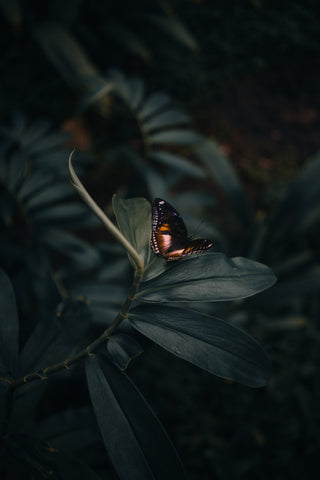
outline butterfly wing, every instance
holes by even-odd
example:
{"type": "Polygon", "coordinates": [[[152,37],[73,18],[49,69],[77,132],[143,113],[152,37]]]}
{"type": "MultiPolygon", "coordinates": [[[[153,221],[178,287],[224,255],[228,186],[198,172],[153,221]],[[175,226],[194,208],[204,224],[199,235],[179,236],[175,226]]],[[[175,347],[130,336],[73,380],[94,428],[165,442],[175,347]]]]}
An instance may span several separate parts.
{"type": "Polygon", "coordinates": [[[188,237],[186,228],[182,218],[176,210],[167,202],[161,199],[157,198],[153,201],[152,209],[153,211],[153,220],[152,229],[151,248],[156,255],[164,257],[169,261],[175,260],[187,255],[194,253],[199,253],[205,251],[213,245],[211,241],[203,239],[191,240],[188,237]]]}
{"type": "MultiPolygon", "coordinates": [[[[207,239],[200,239],[192,240],[188,239],[188,241],[183,251],[180,256],[182,257],[185,256],[195,253],[201,253],[209,249],[213,246],[213,242],[207,239]]],[[[167,258],[168,261],[174,260],[177,258],[169,258],[171,257],[167,258]]]]}
{"type": "Polygon", "coordinates": [[[186,227],[179,213],[167,202],[157,197],[153,202],[152,206],[153,220],[152,229],[151,248],[155,254],[166,257],[172,250],[181,250],[183,251],[185,243],[188,240],[186,227]]]}

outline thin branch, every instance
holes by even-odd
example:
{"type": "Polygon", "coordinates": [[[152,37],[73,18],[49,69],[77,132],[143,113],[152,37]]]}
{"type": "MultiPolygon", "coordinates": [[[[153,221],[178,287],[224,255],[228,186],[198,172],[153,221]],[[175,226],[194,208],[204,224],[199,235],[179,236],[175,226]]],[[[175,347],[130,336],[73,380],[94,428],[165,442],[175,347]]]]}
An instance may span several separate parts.
{"type": "Polygon", "coordinates": [[[136,269],[139,274],[142,274],[144,268],[144,264],[142,259],[138,253],[116,226],[112,223],[105,213],[102,210],[95,202],[89,194],[74,171],[72,164],[72,157],[74,149],[69,156],[69,170],[73,185],[77,189],[79,194],[91,209],[97,216],[103,224],[119,243],[121,243],[130,255],[135,263],[136,269]]]}
{"type": "Polygon", "coordinates": [[[94,201],[83,186],[76,174],[71,164],[72,152],[69,157],[69,168],[71,177],[74,185],[83,199],[117,240],[124,246],[135,262],[136,267],[135,276],[127,297],[113,323],[96,339],[86,347],[71,357],[64,360],[58,363],[28,374],[13,380],[7,379],[2,379],[9,383],[6,398],[6,406],[2,431],[2,436],[7,435],[12,411],[13,398],[14,390],[23,385],[39,379],[44,380],[54,373],[65,369],[69,369],[72,365],[93,354],[103,343],[107,341],[119,325],[127,316],[130,307],[135,298],[144,273],[144,262],[136,251],[100,208],[94,201]]]}
{"type": "Polygon", "coordinates": [[[3,422],[2,435],[3,436],[7,435],[12,410],[13,394],[15,389],[21,386],[39,379],[44,380],[54,373],[65,369],[69,369],[72,365],[93,354],[104,342],[108,341],[110,337],[119,325],[127,316],[130,307],[136,296],[140,283],[142,279],[142,275],[136,274],[133,282],[129,290],[128,295],[113,323],[96,339],[90,344],[76,354],[69,358],[67,358],[60,362],[42,369],[12,380],[8,380],[8,387],[6,401],[6,409],[3,422]]]}

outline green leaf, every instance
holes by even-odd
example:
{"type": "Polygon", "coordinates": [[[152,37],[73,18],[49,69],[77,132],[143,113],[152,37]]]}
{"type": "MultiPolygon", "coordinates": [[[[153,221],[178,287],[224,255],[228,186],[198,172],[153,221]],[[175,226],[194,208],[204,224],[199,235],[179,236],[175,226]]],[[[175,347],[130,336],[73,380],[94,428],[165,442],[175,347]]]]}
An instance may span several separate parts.
{"type": "Polygon", "coordinates": [[[188,175],[191,175],[198,178],[204,178],[205,176],[204,171],[195,164],[188,159],[172,153],[162,150],[152,150],[148,156],[151,159],[171,167],[172,168],[179,170],[188,175]]]}
{"type": "Polygon", "coordinates": [[[144,120],[145,118],[155,114],[155,113],[171,103],[170,97],[166,94],[162,92],[158,92],[149,96],[142,104],[138,112],[138,115],[141,120],[144,120]]]}
{"type": "Polygon", "coordinates": [[[167,264],[166,260],[162,258],[152,254],[150,261],[145,267],[145,270],[143,279],[145,282],[151,280],[151,279],[156,277],[163,273],[167,268],[167,264]]]}
{"type": "Polygon", "coordinates": [[[140,156],[135,154],[131,151],[126,148],[123,152],[126,158],[138,171],[144,179],[148,188],[151,197],[155,198],[156,197],[165,198],[167,194],[167,182],[165,181],[163,176],[150,166],[150,162],[145,161],[140,156]]]}
{"type": "Polygon", "coordinates": [[[137,109],[140,105],[144,97],[145,91],[145,85],[143,81],[139,78],[138,77],[134,77],[130,79],[129,86],[129,99],[130,103],[133,108],[133,109],[137,109]]]}
{"type": "Polygon", "coordinates": [[[33,195],[25,204],[28,210],[40,208],[47,207],[50,203],[54,203],[59,202],[66,199],[74,196],[74,191],[70,184],[63,184],[55,182],[52,186],[52,184],[33,195]]]}
{"type": "Polygon", "coordinates": [[[275,284],[276,278],[270,268],[260,263],[241,257],[229,259],[222,253],[208,253],[186,258],[181,261],[177,261],[159,276],[143,284],[137,296],[140,300],[148,302],[160,302],[201,301],[213,302],[234,300],[251,296],[275,284]]]}
{"type": "Polygon", "coordinates": [[[130,322],[138,331],[178,357],[182,358],[211,373],[220,377],[233,380],[251,387],[259,387],[265,385],[269,374],[269,364],[268,359],[260,345],[242,331],[219,319],[193,311],[163,306],[151,306],[145,305],[131,309],[129,318],[130,322]]]}
{"type": "Polygon", "coordinates": [[[5,370],[14,376],[17,372],[18,362],[19,336],[19,327],[17,310],[14,291],[9,279],[3,270],[0,268],[0,366],[2,371],[5,370]]]}
{"type": "Polygon", "coordinates": [[[74,226],[79,225],[79,222],[82,222],[83,218],[87,216],[89,212],[87,207],[79,203],[64,203],[66,204],[61,204],[42,209],[32,213],[32,218],[35,222],[42,223],[46,223],[52,225],[52,226],[56,223],[60,225],[62,223],[68,223],[68,227],[70,228],[74,226]]]}
{"type": "Polygon", "coordinates": [[[100,364],[97,357],[89,357],[86,362],[86,368],[89,391],[93,406],[106,448],[121,480],[163,480],[167,480],[169,475],[176,480],[185,479],[185,475],[179,459],[170,441],[158,420],[131,380],[123,373],[106,360],[100,359],[100,364]]]}
{"type": "Polygon", "coordinates": [[[145,120],[144,127],[149,131],[159,129],[165,127],[169,127],[186,124],[190,123],[191,119],[189,115],[188,115],[183,111],[177,109],[171,108],[161,112],[153,116],[149,119],[145,120]]]}
{"type": "Polygon", "coordinates": [[[128,265],[127,258],[124,257],[122,248],[123,247],[116,243],[113,245],[119,245],[121,249],[120,254],[120,258],[114,258],[117,253],[114,255],[111,247],[108,253],[110,258],[103,260],[103,266],[99,270],[97,280],[105,282],[114,281],[115,277],[119,278],[123,278],[127,276],[129,270],[128,265]]]}
{"type": "Polygon", "coordinates": [[[159,132],[148,136],[148,141],[153,144],[168,144],[180,146],[181,145],[191,145],[196,144],[202,142],[203,138],[201,135],[191,130],[175,129],[173,130],[168,130],[159,132]]]}
{"type": "Polygon", "coordinates": [[[215,179],[226,194],[235,213],[244,226],[250,224],[250,216],[243,188],[239,179],[229,160],[216,143],[210,140],[206,140],[195,146],[195,151],[206,166],[213,175],[215,179]]]}
{"type": "Polygon", "coordinates": [[[133,198],[128,200],[122,199],[115,194],[113,197],[113,205],[119,229],[136,250],[143,260],[146,265],[149,261],[151,253],[150,247],[151,229],[151,209],[150,204],[145,198],[133,198]]]}
{"type": "Polygon", "coordinates": [[[18,192],[18,197],[24,201],[26,201],[30,196],[30,198],[38,192],[41,192],[42,190],[47,188],[55,182],[53,177],[43,174],[43,172],[35,171],[30,174],[25,180],[18,192]]]}
{"type": "Polygon", "coordinates": [[[39,43],[51,61],[59,72],[70,85],[79,89],[86,89],[85,77],[94,76],[97,72],[95,66],[91,63],[83,49],[77,41],[67,30],[60,26],[51,23],[42,24],[36,28],[35,35],[39,43]]]}
{"type": "Polygon", "coordinates": [[[118,285],[114,283],[99,283],[81,283],[75,287],[71,287],[71,292],[73,296],[82,297],[88,298],[91,304],[95,307],[111,305],[121,305],[127,296],[127,292],[126,288],[122,285],[118,285]]]}
{"type": "Polygon", "coordinates": [[[10,155],[10,159],[6,164],[6,168],[5,183],[6,187],[10,192],[15,193],[19,186],[22,182],[25,175],[27,171],[27,166],[26,157],[22,152],[18,151],[10,155]]]}
{"type": "Polygon", "coordinates": [[[106,32],[111,35],[113,39],[123,46],[129,51],[143,59],[145,61],[150,62],[152,59],[152,53],[144,41],[134,31],[123,25],[115,21],[107,24],[106,32]]]}
{"type": "Polygon", "coordinates": [[[56,228],[49,228],[42,229],[38,234],[38,237],[44,245],[51,248],[56,251],[60,252],[71,259],[74,263],[77,270],[91,270],[99,265],[101,261],[100,255],[97,249],[72,233],[56,228]]]}
{"type": "Polygon", "coordinates": [[[107,79],[110,83],[110,81],[114,84],[115,92],[126,102],[130,105],[130,84],[128,79],[124,73],[117,69],[113,68],[108,71],[107,79]]]}
{"type": "Polygon", "coordinates": [[[203,214],[203,209],[206,207],[212,207],[214,203],[214,199],[211,193],[208,193],[204,191],[185,190],[184,192],[181,192],[172,199],[172,201],[176,209],[182,214],[183,218],[188,215],[188,212],[192,212],[198,216],[198,223],[199,221],[199,215],[203,214]]]}
{"type": "MultiPolygon", "coordinates": [[[[63,151],[62,148],[70,138],[70,134],[63,132],[53,132],[38,140],[28,147],[27,151],[29,155],[41,154],[42,155],[48,151],[55,149],[60,149],[62,155],[63,151]]],[[[67,151],[65,150],[64,154],[67,155],[67,151]]]]}
{"type": "Polygon", "coordinates": [[[121,370],[125,370],[128,366],[131,360],[135,358],[143,352],[142,346],[132,337],[126,334],[118,333],[111,336],[107,344],[107,349],[112,359],[114,364],[118,366],[121,370]]]}
{"type": "Polygon", "coordinates": [[[80,112],[87,109],[91,105],[98,102],[107,97],[110,93],[114,93],[118,91],[117,86],[111,80],[107,80],[98,74],[97,74],[86,77],[87,92],[83,93],[80,102],[79,100],[78,111],[80,112]]]}
{"type": "Polygon", "coordinates": [[[181,44],[195,52],[199,50],[199,46],[196,39],[183,23],[183,22],[176,17],[174,18],[164,17],[157,15],[153,14],[149,14],[144,16],[147,20],[160,28],[166,33],[181,43],[181,44]]]}
{"type": "Polygon", "coordinates": [[[317,154],[310,163],[305,166],[300,174],[292,183],[288,190],[279,204],[278,210],[275,215],[269,231],[273,242],[277,242],[282,238],[285,242],[294,235],[302,232],[319,220],[320,184],[319,186],[320,166],[320,154],[317,154]]]}
{"type": "MultiPolygon", "coordinates": [[[[50,122],[46,119],[37,120],[33,121],[30,125],[26,122],[22,131],[20,135],[19,142],[21,146],[24,150],[31,146],[35,144],[42,139],[42,137],[46,135],[50,129],[50,122]]],[[[61,140],[60,145],[64,144],[61,140]]]]}

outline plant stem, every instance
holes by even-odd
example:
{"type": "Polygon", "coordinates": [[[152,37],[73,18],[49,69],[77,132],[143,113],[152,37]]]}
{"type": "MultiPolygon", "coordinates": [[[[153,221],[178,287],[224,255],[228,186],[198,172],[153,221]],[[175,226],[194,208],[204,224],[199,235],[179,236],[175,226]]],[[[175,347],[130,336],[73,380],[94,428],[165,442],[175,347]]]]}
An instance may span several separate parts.
{"type": "Polygon", "coordinates": [[[144,268],[144,264],[142,259],[138,253],[125,237],[120,231],[110,220],[93,199],[89,194],[74,171],[72,164],[72,158],[74,151],[69,155],[69,170],[73,186],[77,189],[79,194],[111,234],[117,241],[123,245],[132,258],[135,264],[137,272],[142,275],[144,268]]]}
{"type": "MultiPolygon", "coordinates": [[[[50,374],[69,368],[74,364],[94,353],[103,343],[109,339],[112,334],[127,315],[129,308],[134,300],[144,273],[144,262],[138,253],[114,224],[109,219],[91,197],[84,187],[73,169],[71,161],[73,152],[69,155],[69,170],[73,184],[78,191],[80,195],[109,231],[126,249],[131,256],[135,264],[135,276],[127,297],[113,323],[96,339],[93,342],[73,356],[58,363],[39,370],[13,380],[5,379],[9,383],[6,396],[6,404],[2,432],[2,439],[7,435],[12,411],[13,397],[15,388],[38,379],[46,380],[50,374]]],[[[65,292],[61,291],[63,297],[65,292]]]]}
{"type": "Polygon", "coordinates": [[[44,380],[54,373],[65,369],[69,369],[72,365],[93,354],[103,343],[107,341],[119,325],[127,316],[128,311],[135,297],[141,281],[142,280],[143,272],[136,271],[136,275],[135,276],[127,297],[114,321],[102,334],[86,347],[74,355],[58,363],[39,370],[13,380],[9,382],[6,398],[6,409],[3,423],[2,436],[7,435],[11,415],[14,390],[18,387],[27,383],[40,379],[44,380]]]}

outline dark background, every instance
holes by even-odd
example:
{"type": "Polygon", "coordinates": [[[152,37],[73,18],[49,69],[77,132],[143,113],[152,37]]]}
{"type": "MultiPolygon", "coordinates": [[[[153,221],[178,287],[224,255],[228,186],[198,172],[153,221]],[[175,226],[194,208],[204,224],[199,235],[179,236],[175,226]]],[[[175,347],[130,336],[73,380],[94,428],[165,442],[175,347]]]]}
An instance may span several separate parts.
{"type": "MultiPolygon", "coordinates": [[[[17,113],[22,113],[28,125],[37,120],[49,120],[54,130],[66,132],[71,136],[65,144],[66,153],[74,145],[81,154],[101,158],[110,146],[126,138],[130,122],[115,111],[103,118],[93,110],[79,111],[79,94],[76,81],[67,81],[63,73],[68,67],[58,68],[42,47],[38,29],[53,23],[61,26],[73,35],[100,72],[116,67],[125,73],[142,76],[150,91],[165,90],[192,115],[194,129],[217,141],[231,160],[243,184],[253,218],[258,219],[273,214],[279,200],[301,169],[320,148],[320,99],[319,95],[320,7],[317,1],[211,1],[134,2],[56,1],[49,2],[2,2],[0,31],[1,53],[0,102],[1,125],[7,127],[17,113]],[[164,32],[155,30],[148,20],[149,14],[178,18],[197,42],[197,46],[190,48],[164,32]],[[126,41],[123,31],[133,32],[147,48],[133,51],[130,39],[126,41]]],[[[262,343],[271,359],[271,376],[267,387],[255,390],[216,378],[172,356],[155,346],[148,346],[145,353],[130,365],[129,371],[165,426],[178,450],[191,479],[310,479],[319,477],[318,459],[320,443],[319,432],[320,413],[319,362],[319,275],[311,295],[304,295],[297,308],[282,307],[276,314],[262,309],[259,317],[250,316],[243,326],[262,343]]],[[[90,191],[103,204],[109,204],[113,193],[122,189],[130,191],[131,171],[100,161],[85,176],[90,191]]],[[[218,200],[210,213],[214,222],[233,237],[229,253],[238,254],[238,229],[224,213],[228,207],[216,186],[209,185],[218,200]]],[[[318,251],[319,221],[310,235],[299,240],[299,244],[318,251]]],[[[144,184],[134,183],[135,195],[147,195],[144,184]]],[[[90,240],[103,237],[104,233],[89,234],[84,230],[83,237],[90,240]]],[[[303,285],[305,270],[298,270],[297,274],[303,285]]],[[[50,400],[59,403],[57,391],[50,400]]],[[[299,283],[292,295],[299,297],[299,283]]],[[[288,236],[288,250],[294,240],[288,236]]]]}

